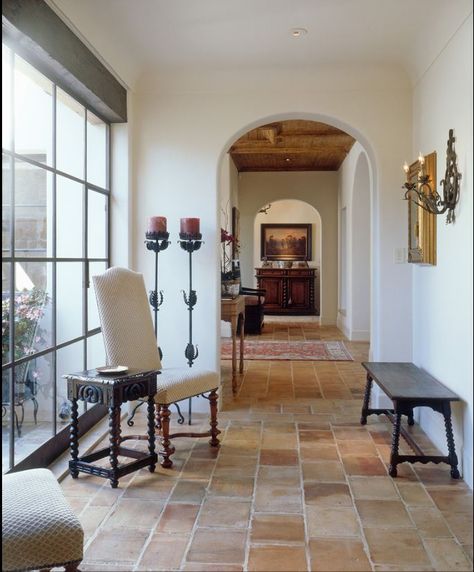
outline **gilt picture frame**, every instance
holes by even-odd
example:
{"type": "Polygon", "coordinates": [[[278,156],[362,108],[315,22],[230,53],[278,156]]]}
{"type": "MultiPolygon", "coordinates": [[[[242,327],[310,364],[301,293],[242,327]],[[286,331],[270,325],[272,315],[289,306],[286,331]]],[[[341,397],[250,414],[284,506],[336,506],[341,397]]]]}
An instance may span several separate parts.
{"type": "MultiPolygon", "coordinates": [[[[436,265],[436,215],[428,212],[410,200],[408,203],[408,262],[412,263],[428,265],[436,265]]],[[[436,189],[436,151],[425,156],[424,172],[429,176],[429,184],[436,189]]],[[[407,174],[407,181],[413,183],[417,181],[420,166],[417,160],[409,166],[409,170],[407,174]]]]}
{"type": "Polygon", "coordinates": [[[261,260],[303,261],[307,261],[311,260],[312,256],[311,250],[312,246],[312,224],[300,223],[269,223],[267,224],[261,224],[261,260]]]}

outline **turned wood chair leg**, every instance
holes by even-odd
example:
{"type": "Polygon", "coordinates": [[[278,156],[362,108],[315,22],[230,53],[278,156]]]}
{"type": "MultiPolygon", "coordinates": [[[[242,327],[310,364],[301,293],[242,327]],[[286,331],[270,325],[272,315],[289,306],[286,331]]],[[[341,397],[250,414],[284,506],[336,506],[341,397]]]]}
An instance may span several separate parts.
{"type": "Polygon", "coordinates": [[[210,411],[210,416],[211,438],[208,443],[213,447],[219,447],[219,440],[217,437],[220,433],[217,427],[218,426],[217,417],[217,405],[218,397],[217,390],[212,390],[209,395],[210,411]]]}
{"type": "Polygon", "coordinates": [[[161,431],[161,417],[160,413],[161,409],[161,405],[155,403],[155,428],[161,431]]]}
{"type": "Polygon", "coordinates": [[[168,405],[162,403],[160,412],[161,432],[161,443],[162,449],[159,454],[164,458],[160,465],[164,468],[171,468],[173,464],[170,458],[173,453],[174,453],[175,449],[171,444],[169,439],[169,435],[170,413],[168,405]]]}

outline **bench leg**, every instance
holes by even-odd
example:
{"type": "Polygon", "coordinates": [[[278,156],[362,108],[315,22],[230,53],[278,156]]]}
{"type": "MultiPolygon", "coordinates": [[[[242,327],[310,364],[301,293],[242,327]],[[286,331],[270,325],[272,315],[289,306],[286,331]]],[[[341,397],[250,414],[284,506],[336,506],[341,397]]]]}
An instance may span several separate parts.
{"type": "Polygon", "coordinates": [[[401,423],[401,419],[402,415],[396,411],[395,416],[393,427],[392,440],[392,445],[390,459],[389,470],[389,474],[392,478],[397,476],[397,468],[399,452],[399,444],[401,423]]]}
{"type": "Polygon", "coordinates": [[[367,425],[367,420],[369,405],[372,386],[373,381],[370,375],[371,374],[367,374],[367,379],[362,410],[361,412],[360,425],[367,425]]]}
{"type": "Polygon", "coordinates": [[[451,466],[451,477],[455,479],[459,479],[460,475],[459,471],[457,467],[458,463],[458,459],[455,450],[454,438],[453,434],[451,418],[451,410],[450,403],[448,402],[443,405],[443,412],[445,424],[446,438],[447,436],[448,454],[449,463],[451,466]]]}

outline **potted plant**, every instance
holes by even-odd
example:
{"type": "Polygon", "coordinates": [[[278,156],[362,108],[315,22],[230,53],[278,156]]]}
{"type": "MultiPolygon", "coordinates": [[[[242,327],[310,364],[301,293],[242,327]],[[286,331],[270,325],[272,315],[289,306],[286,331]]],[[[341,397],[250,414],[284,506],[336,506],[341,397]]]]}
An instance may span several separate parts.
{"type": "Polygon", "coordinates": [[[234,298],[238,296],[240,291],[240,270],[238,261],[232,259],[228,249],[232,250],[232,245],[239,246],[236,237],[223,228],[221,228],[221,243],[222,247],[221,270],[221,293],[222,297],[230,298],[234,298]]]}

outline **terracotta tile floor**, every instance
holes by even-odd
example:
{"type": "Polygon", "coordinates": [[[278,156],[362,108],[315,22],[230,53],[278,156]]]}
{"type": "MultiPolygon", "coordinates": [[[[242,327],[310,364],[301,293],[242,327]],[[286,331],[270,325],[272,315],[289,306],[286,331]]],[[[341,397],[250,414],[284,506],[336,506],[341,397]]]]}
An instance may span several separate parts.
{"type": "MultiPolygon", "coordinates": [[[[223,403],[219,417],[222,444],[219,451],[211,450],[204,440],[180,439],[175,441],[174,467],[170,470],[159,469],[152,475],[146,469],[122,479],[115,491],[102,479],[81,475],[76,482],[67,477],[61,485],[83,524],[86,534],[85,556],[82,571],[128,570],[257,571],[297,570],[334,571],[472,570],[472,494],[463,482],[450,480],[448,466],[401,466],[398,479],[391,479],[387,473],[391,426],[382,418],[372,417],[364,428],[358,424],[365,377],[360,362],[366,359],[367,344],[345,342],[355,362],[317,362],[247,361],[238,396],[232,398],[229,362],[223,362],[223,403]]],[[[269,322],[262,337],[268,339],[345,339],[336,328],[301,322],[287,323],[269,322]]],[[[417,440],[425,449],[434,448],[417,426],[413,427],[417,440]]],[[[196,426],[206,424],[206,415],[196,416],[196,426]]],[[[144,418],[138,418],[136,429],[144,430],[144,418]]]]}

